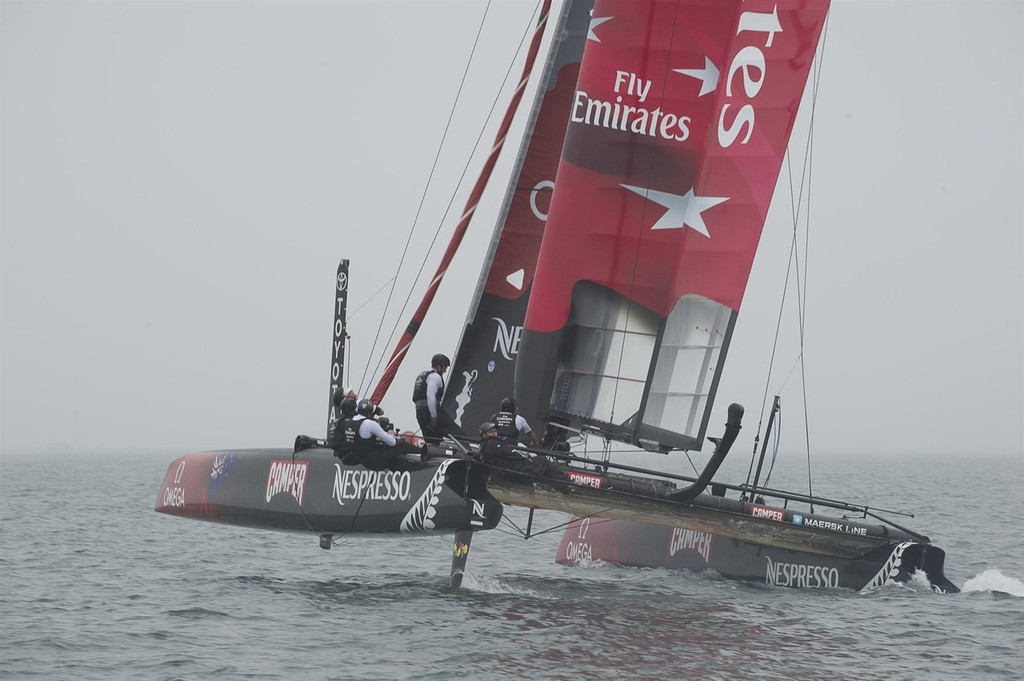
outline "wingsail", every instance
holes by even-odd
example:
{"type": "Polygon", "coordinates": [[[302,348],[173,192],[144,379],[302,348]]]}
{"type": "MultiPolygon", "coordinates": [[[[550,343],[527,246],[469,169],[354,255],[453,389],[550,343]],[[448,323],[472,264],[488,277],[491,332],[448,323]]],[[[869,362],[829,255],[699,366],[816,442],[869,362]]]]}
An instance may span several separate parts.
{"type": "Polygon", "coordinates": [[[587,42],[569,112],[567,129],[515,367],[515,392],[522,412],[535,420],[594,426],[612,438],[653,449],[700,448],[735,320],[828,7],[828,2],[760,0],[740,2],[597,0],[593,14],[595,39],[587,42]]]}
{"type": "Polygon", "coordinates": [[[455,357],[444,404],[446,409],[467,432],[475,432],[478,425],[492,416],[503,398],[512,394],[515,363],[556,174],[585,44],[590,33],[592,0],[565,3],[539,83],[539,90],[497,222],[491,248],[485,259],[475,303],[471,305],[459,349],[455,357]]]}

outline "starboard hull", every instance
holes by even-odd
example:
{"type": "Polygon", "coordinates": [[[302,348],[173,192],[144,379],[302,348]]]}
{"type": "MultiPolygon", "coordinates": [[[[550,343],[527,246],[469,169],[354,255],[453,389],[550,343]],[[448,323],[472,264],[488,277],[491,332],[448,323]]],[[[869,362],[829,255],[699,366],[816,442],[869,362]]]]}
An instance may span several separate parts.
{"type": "Polygon", "coordinates": [[[486,483],[491,496],[504,503],[563,511],[574,516],[563,535],[555,561],[564,565],[580,565],[599,561],[627,566],[716,571],[727,578],[791,587],[866,589],[909,580],[915,572],[922,571],[935,591],[954,593],[960,590],[943,575],[945,553],[923,536],[897,526],[807,513],[708,494],[700,494],[688,502],[675,499],[674,485],[652,483],[649,478],[582,472],[568,468],[570,484],[534,478],[509,471],[492,471],[486,483]]]}
{"type": "Polygon", "coordinates": [[[858,555],[847,556],[798,550],[745,541],[705,531],[639,522],[574,517],[562,537],[556,560],[559,564],[576,566],[602,562],[635,567],[647,567],[697,571],[712,570],[727,578],[785,587],[808,588],[846,588],[859,591],[897,582],[908,582],[916,571],[924,572],[934,590],[949,593],[960,591],[943,575],[944,551],[931,545],[912,541],[892,541],[869,549],[858,555]]]}
{"type": "Polygon", "coordinates": [[[450,533],[463,529],[482,530],[495,528],[502,515],[502,504],[470,498],[465,492],[478,484],[475,471],[463,461],[444,457],[424,461],[405,455],[385,471],[371,471],[361,466],[345,465],[327,449],[308,449],[295,454],[287,449],[207,451],[180,457],[170,464],[157,496],[156,512],[208,521],[257,528],[331,535],[345,533],[391,534],[414,533],[450,533]]]}

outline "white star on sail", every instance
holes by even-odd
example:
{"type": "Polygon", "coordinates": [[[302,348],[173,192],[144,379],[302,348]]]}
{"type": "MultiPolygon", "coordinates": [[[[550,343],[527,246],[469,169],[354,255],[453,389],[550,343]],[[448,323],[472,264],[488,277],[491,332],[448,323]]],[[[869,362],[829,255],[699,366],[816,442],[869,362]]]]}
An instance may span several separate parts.
{"type": "Polygon", "coordinates": [[[522,290],[525,272],[522,268],[506,276],[506,281],[511,285],[518,290],[522,290]]]}
{"type": "Polygon", "coordinates": [[[702,69],[673,69],[674,72],[693,77],[701,81],[701,88],[698,96],[701,97],[712,92],[716,89],[719,78],[719,69],[712,62],[709,57],[705,56],[705,67],[702,69]]]}
{"type": "Polygon", "coordinates": [[[711,238],[703,219],[702,212],[723,202],[727,201],[729,197],[710,197],[696,196],[692,188],[684,195],[679,195],[622,184],[621,186],[633,192],[659,204],[668,210],[651,229],[655,230],[668,229],[681,229],[688,226],[706,237],[711,238]]]}
{"type": "Polygon", "coordinates": [[[593,30],[602,24],[614,18],[614,17],[593,18],[592,16],[590,23],[587,40],[592,40],[597,42],[601,42],[600,38],[596,34],[593,30]]]}

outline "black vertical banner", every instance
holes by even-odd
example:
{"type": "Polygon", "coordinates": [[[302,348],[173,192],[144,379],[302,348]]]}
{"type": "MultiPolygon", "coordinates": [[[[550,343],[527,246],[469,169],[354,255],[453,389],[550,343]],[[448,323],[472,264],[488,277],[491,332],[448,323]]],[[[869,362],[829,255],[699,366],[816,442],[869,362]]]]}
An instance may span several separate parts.
{"type": "Polygon", "coordinates": [[[331,378],[328,399],[328,439],[330,439],[332,426],[337,416],[333,401],[333,394],[342,387],[347,331],[346,317],[347,313],[347,297],[349,260],[341,259],[337,271],[335,291],[334,320],[332,331],[331,366],[330,374],[331,378]]]}

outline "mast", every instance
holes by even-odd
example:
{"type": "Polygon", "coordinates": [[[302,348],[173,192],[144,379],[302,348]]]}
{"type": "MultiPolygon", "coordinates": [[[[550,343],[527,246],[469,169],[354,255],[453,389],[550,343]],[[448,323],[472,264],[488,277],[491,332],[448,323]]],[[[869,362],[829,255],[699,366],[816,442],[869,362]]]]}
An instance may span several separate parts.
{"type": "Polygon", "coordinates": [[[336,276],[335,291],[335,314],[332,335],[331,370],[330,390],[328,397],[328,427],[327,436],[330,440],[337,415],[333,400],[335,392],[341,388],[344,374],[345,348],[347,337],[347,294],[349,259],[342,259],[339,263],[336,276]]]}
{"type": "Polygon", "coordinates": [[[420,304],[395,348],[373,393],[371,399],[374,404],[380,404],[391,384],[431,304],[449,265],[460,245],[481,197],[487,185],[521,100],[540,47],[550,10],[551,0],[543,0],[537,23],[520,79],[497,133],[494,144],[468,200],[465,208],[435,274],[431,280],[420,304]]]}
{"type": "Polygon", "coordinates": [[[529,116],[494,231],[448,379],[443,407],[466,432],[474,432],[480,423],[490,419],[503,398],[513,395],[514,368],[551,197],[585,44],[590,34],[592,0],[571,0],[564,3],[559,17],[551,29],[551,46],[537,86],[538,92],[529,116]]]}

